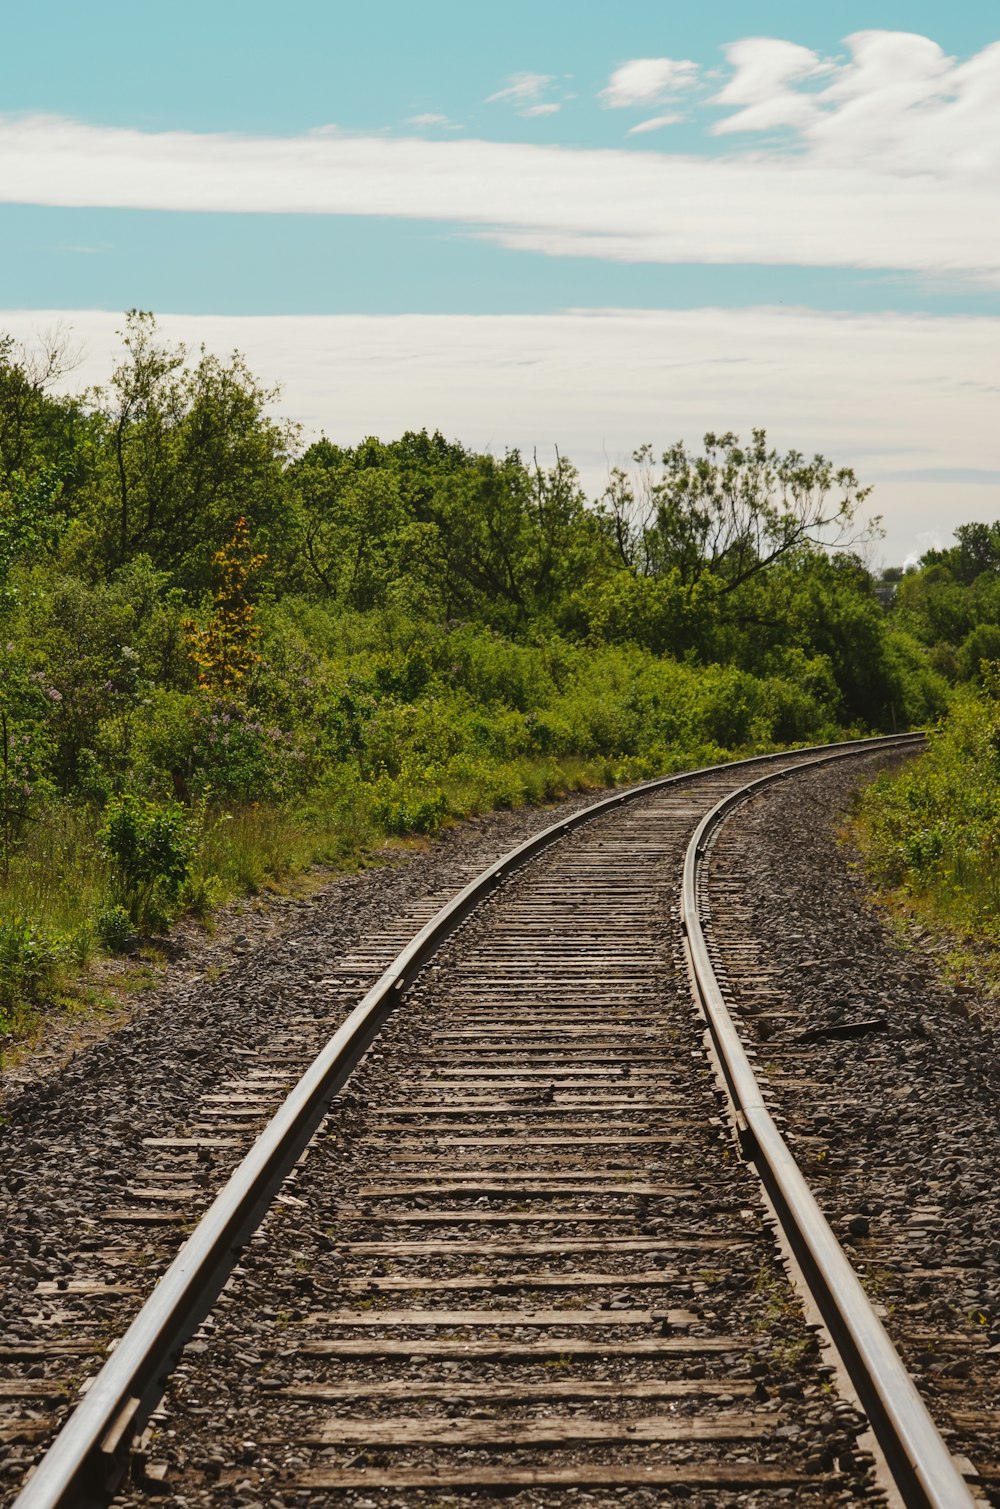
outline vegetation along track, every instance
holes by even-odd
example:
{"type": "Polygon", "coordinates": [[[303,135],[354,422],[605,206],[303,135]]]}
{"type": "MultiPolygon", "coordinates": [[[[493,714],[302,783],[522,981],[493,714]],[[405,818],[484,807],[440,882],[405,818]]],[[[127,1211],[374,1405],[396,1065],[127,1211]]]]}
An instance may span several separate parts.
{"type": "MultiPolygon", "coordinates": [[[[453,903],[448,925],[466,924],[446,949],[425,929],[326,1048],[202,1222],[22,1493],[23,1506],[80,1502],[99,1492],[138,1429],[126,1497],[307,1504],[335,1492],[358,1504],[382,1488],[396,1504],[503,1491],[531,1502],[589,1497],[648,1502],[669,1494],[715,1504],[860,1502],[879,1495],[861,1414],[841,1395],[783,1271],[752,1176],[727,1131],[724,1097],[701,1043],[683,976],[686,948],[678,925],[680,864],[698,819],[747,777],[732,767],[677,779],[534,844],[531,866],[504,865],[453,903]],[[223,1281],[226,1291],[185,1352],[164,1400],[145,1424],[181,1334],[190,1335],[223,1281]],[[329,1100],[373,1041],[362,1066],[324,1119],[329,1100]],[[271,1206],[235,1270],[233,1253],[271,1206]]],[[[61,1289],[66,1305],[42,1344],[7,1348],[3,1392],[17,1410],[7,1438],[23,1433],[25,1398],[39,1405],[27,1434],[47,1434],[46,1403],[69,1391],[53,1374],[101,1347],[100,1302],[117,1286],[87,1277],[61,1289]]],[[[926,1453],[903,1489],[909,1503],[970,1503],[962,1482],[890,1352],[888,1374],[867,1393],[926,1453]]],[[[150,1222],[172,1219],[196,1191],[205,1137],[194,1127],[189,1136],[158,1138],[149,1189],[132,1192],[150,1222]]],[[[257,1095],[222,1096],[223,1136],[268,1097],[265,1078],[257,1095]]],[[[776,772],[808,762],[806,752],[769,761],[776,772]]],[[[99,1238],[87,1243],[105,1271],[99,1238]]]]}

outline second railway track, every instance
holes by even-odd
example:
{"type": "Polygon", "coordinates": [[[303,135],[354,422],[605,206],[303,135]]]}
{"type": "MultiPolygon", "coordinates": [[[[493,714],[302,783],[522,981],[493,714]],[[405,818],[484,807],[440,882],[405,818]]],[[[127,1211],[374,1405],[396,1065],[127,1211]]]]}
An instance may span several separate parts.
{"type": "MultiPolygon", "coordinates": [[[[753,1172],[735,1151],[725,1097],[704,1051],[688,985],[680,913],[680,877],[686,848],[703,813],[756,772],[725,768],[668,784],[595,817],[512,873],[442,949],[387,987],[402,999],[279,1194],[136,1443],[126,1500],[311,1506],[334,1494],[343,1503],[438,1504],[502,1491],[518,1503],[653,1503],[671,1495],[713,1505],[864,1503],[882,1496],[865,1419],[843,1393],[784,1271],[753,1172]]],[[[107,1410],[88,1460],[70,1464],[66,1436],[23,1490],[24,1506],[84,1502],[146,1416],[165,1362],[160,1356],[128,1384],[95,1382],[76,1420],[107,1410]]],[[[198,1189],[202,1150],[192,1140],[165,1137],[158,1151],[158,1192],[175,1206],[198,1189]]],[[[55,1390],[58,1348],[33,1372],[36,1400],[55,1390]]],[[[943,1495],[908,1502],[972,1503],[955,1471],[943,1495]]],[[[138,1343],[130,1332],[112,1358],[121,1373],[138,1343]]],[[[17,1398],[17,1369],[8,1365],[3,1397],[17,1398]]],[[[770,764],[797,768],[808,752],[770,764]]],[[[323,1115],[321,1095],[302,1123],[323,1115]]]]}

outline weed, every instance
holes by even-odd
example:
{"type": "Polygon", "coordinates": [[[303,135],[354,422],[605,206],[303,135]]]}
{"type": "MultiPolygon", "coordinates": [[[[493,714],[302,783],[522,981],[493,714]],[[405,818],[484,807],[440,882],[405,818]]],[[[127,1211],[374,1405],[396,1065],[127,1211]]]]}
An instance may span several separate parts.
{"type": "Polygon", "coordinates": [[[103,911],[98,915],[96,925],[98,937],[106,949],[112,954],[124,954],[130,952],[138,940],[138,932],[128,912],[123,905],[118,904],[103,911]]]}
{"type": "Polygon", "coordinates": [[[160,925],[167,920],[189,873],[194,840],[186,814],[177,803],[156,803],[131,793],[111,799],[106,807],[99,830],[101,848],[112,869],[121,904],[135,925],[160,925]]]}
{"type": "Polygon", "coordinates": [[[15,1035],[24,1031],[33,1011],[50,997],[55,989],[59,966],[66,956],[66,947],[23,914],[0,919],[0,1035],[15,1035]]]}

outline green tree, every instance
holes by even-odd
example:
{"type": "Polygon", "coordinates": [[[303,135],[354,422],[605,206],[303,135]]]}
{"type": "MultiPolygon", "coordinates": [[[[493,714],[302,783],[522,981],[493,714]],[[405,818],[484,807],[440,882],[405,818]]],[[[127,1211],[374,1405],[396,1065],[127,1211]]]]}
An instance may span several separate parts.
{"type": "Polygon", "coordinates": [[[750,446],[742,446],[734,433],[704,435],[704,455],[695,455],[680,441],[665,452],[657,473],[649,445],[634,453],[635,473],[615,469],[603,500],[602,519],[624,565],[638,574],[655,574],[675,568],[687,585],[708,574],[719,581],[721,596],[735,592],[754,577],[807,546],[840,549],[857,546],[878,524],[859,527],[857,513],[872,489],[861,487],[852,468],[838,468],[818,454],[810,460],[794,450],[783,455],[768,447],[764,430],[753,430],[750,446]]]}
{"type": "Polygon", "coordinates": [[[21,560],[35,560],[54,551],[92,469],[95,425],[78,400],[53,396],[50,388],[70,371],[74,361],[64,338],[57,334],[40,341],[33,350],[19,345],[9,336],[0,335],[0,593],[6,588],[12,568],[21,560]]]}
{"type": "Polygon", "coordinates": [[[103,468],[92,502],[97,552],[107,577],[138,554],[145,554],[190,592],[210,585],[213,555],[233,533],[238,518],[246,517],[255,535],[285,535],[292,527],[284,469],[295,440],[295,426],[277,424],[268,414],[278,391],[261,386],[237,352],[226,363],[203,350],[192,367],[183,344],[172,348],[161,341],[153,315],[132,309],[125,318],[125,358],[114,371],[108,391],[95,390],[90,400],[104,411],[103,468]]]}

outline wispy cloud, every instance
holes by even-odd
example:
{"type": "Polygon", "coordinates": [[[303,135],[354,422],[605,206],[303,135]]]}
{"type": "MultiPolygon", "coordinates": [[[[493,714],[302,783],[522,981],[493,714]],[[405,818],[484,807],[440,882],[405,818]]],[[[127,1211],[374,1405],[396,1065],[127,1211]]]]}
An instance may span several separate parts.
{"type": "Polygon", "coordinates": [[[486,103],[505,103],[514,107],[518,114],[529,118],[542,115],[557,113],[561,107],[560,103],[542,99],[545,93],[555,81],[555,76],[521,71],[510,76],[506,86],[488,97],[486,103]]]}
{"type": "MultiPolygon", "coordinates": [[[[714,129],[750,134],[751,145],[724,156],[673,155],[652,150],[587,150],[534,144],[425,138],[321,132],[290,138],[138,131],[46,117],[0,119],[0,201],[37,204],[198,211],[390,216],[446,221],[519,250],[626,262],[758,263],[907,270],[950,280],[963,276],[1000,284],[1000,50],[1000,43],[961,63],[947,57],[924,37],[868,31],[847,39],[851,57],[833,64],[800,47],[754,38],[731,49],[732,76],[715,98],[715,108],[732,110],[714,129]],[[759,139],[780,125],[778,146],[759,139]]],[[[523,112],[551,112],[551,75],[519,75],[498,93],[523,112]]],[[[632,127],[637,136],[667,126],[675,113],[669,107],[632,127]]]]}
{"type": "Polygon", "coordinates": [[[407,124],[420,128],[429,127],[446,127],[454,129],[455,125],[447,115],[433,112],[424,112],[408,118],[407,124]]]}
{"type": "Polygon", "coordinates": [[[656,116],[640,122],[628,129],[627,136],[644,134],[664,128],[668,126],[681,123],[684,117],[677,113],[670,113],[656,116]]]}
{"type": "Polygon", "coordinates": [[[692,87],[698,80],[699,72],[698,65],[690,61],[665,58],[642,58],[628,61],[615,70],[600,97],[606,108],[648,107],[669,98],[678,92],[692,87]]]}
{"type": "Polygon", "coordinates": [[[934,528],[915,532],[915,546],[905,557],[902,563],[905,568],[918,565],[922,555],[931,550],[941,549],[950,542],[946,540],[941,530],[934,528]]]}

